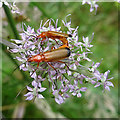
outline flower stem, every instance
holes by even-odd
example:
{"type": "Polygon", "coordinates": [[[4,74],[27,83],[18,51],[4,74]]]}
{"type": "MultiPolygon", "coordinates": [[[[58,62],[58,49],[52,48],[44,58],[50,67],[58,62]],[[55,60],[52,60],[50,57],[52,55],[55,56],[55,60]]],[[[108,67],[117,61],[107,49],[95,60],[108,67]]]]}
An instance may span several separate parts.
{"type": "MultiPolygon", "coordinates": [[[[4,52],[12,61],[16,66],[20,66],[19,65],[16,61],[17,60],[13,59],[12,55],[8,53],[10,52],[6,51],[6,47],[3,43],[2,46],[0,43],[0,47],[2,47],[2,49],[4,52]]],[[[24,73],[25,72],[21,70],[20,72],[21,72],[24,78],[24,79],[29,80],[28,76],[24,73]]],[[[12,74],[14,72],[13,70],[12,74]]]]}
{"type": "MultiPolygon", "coordinates": [[[[7,17],[12,30],[16,39],[20,39],[19,33],[18,32],[16,28],[15,22],[12,16],[10,9],[8,8],[9,7],[4,4],[3,5],[3,6],[3,7],[7,17]]],[[[2,47],[3,51],[8,55],[6,56],[10,56],[9,57],[16,66],[20,66],[19,65],[13,58],[12,55],[7,52],[6,49],[5,45],[2,44],[2,47]]],[[[28,80],[28,78],[26,74],[22,71],[21,72],[24,78],[28,80]]]]}
{"type": "Polygon", "coordinates": [[[4,3],[3,6],[3,7],[7,17],[12,30],[16,39],[20,39],[20,37],[16,28],[15,22],[12,16],[10,9],[8,7],[8,5],[7,7],[4,3]]]}

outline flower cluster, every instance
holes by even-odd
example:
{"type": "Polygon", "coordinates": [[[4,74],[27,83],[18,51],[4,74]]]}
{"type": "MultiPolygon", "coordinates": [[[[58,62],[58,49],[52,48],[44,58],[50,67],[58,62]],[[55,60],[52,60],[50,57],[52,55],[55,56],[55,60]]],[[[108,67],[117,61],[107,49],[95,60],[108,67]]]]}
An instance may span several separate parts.
{"type": "Polygon", "coordinates": [[[12,13],[14,13],[21,14],[18,8],[15,4],[15,2],[12,3],[14,4],[6,2],[6,0],[1,0],[0,5],[1,8],[4,3],[7,7],[8,6],[12,13]]]}
{"type": "Polygon", "coordinates": [[[98,5],[95,3],[99,0],[83,0],[82,2],[82,6],[83,5],[86,3],[90,5],[90,12],[93,12],[94,8],[95,8],[97,12],[98,5]]]}
{"type": "Polygon", "coordinates": [[[120,0],[113,0],[115,1],[119,3],[120,3],[120,0]]]}
{"type": "Polygon", "coordinates": [[[91,40],[87,37],[83,37],[83,41],[81,42],[79,41],[78,32],[77,33],[78,27],[74,28],[71,27],[71,20],[67,21],[67,17],[70,15],[66,16],[65,21],[62,20],[63,25],[68,29],[67,34],[71,34],[73,36],[69,38],[67,38],[68,42],[71,52],[71,54],[69,58],[62,60],[62,62],[40,62],[38,67],[38,61],[37,63],[28,61],[28,58],[38,54],[43,53],[47,51],[50,51],[54,45],[54,49],[56,49],[62,45],[62,43],[59,39],[55,39],[58,43],[57,45],[54,39],[48,38],[46,38],[43,42],[41,38],[36,37],[42,33],[42,32],[47,31],[55,31],[64,33],[65,32],[60,29],[62,28],[57,26],[58,22],[58,18],[55,22],[53,19],[48,19],[43,25],[43,21],[41,21],[39,29],[35,32],[34,28],[32,28],[23,24],[23,33],[20,34],[22,38],[22,40],[12,40],[16,43],[11,43],[16,47],[13,49],[9,49],[14,53],[19,53],[19,55],[15,58],[19,61],[23,63],[20,65],[20,69],[24,71],[29,71],[30,75],[33,79],[33,80],[32,84],[33,88],[27,86],[28,91],[31,91],[24,95],[28,98],[25,100],[30,100],[36,97],[40,98],[44,98],[41,92],[45,91],[47,88],[49,89],[51,88],[51,92],[54,96],[55,100],[58,104],[65,102],[65,99],[69,98],[71,94],[72,95],[75,96],[80,97],[82,96],[82,92],[84,92],[87,90],[86,83],[91,83],[95,86],[93,87],[103,86],[104,89],[110,90],[109,86],[110,86],[114,87],[112,83],[113,82],[108,81],[113,78],[108,78],[109,70],[104,73],[105,74],[101,73],[96,69],[100,66],[100,63],[95,63],[87,56],[92,53],[90,49],[94,46],[90,44],[93,38],[94,34],[93,32],[91,40]],[[49,81],[49,82],[51,86],[52,87],[48,88],[42,87],[44,81],[49,81]],[[86,63],[93,63],[86,67],[86,63]],[[51,68],[52,65],[55,69],[51,68]],[[26,32],[24,29],[26,26],[26,32]]]}

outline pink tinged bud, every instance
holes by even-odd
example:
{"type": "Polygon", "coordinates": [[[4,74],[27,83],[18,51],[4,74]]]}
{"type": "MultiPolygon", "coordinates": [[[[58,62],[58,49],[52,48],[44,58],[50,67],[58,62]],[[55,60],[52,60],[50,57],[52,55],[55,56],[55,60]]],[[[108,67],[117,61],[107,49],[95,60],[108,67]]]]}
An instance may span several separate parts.
{"type": "Polygon", "coordinates": [[[32,83],[32,86],[37,87],[38,83],[34,80],[32,83]]]}
{"type": "Polygon", "coordinates": [[[96,3],[95,6],[96,11],[97,11],[98,5],[96,3]]]}
{"type": "Polygon", "coordinates": [[[67,70],[63,69],[59,71],[61,72],[59,73],[63,73],[62,74],[67,72],[65,71],[67,70]]]}
{"type": "Polygon", "coordinates": [[[46,78],[42,78],[39,74],[38,77],[39,81],[44,81],[45,79],[46,78]]]}
{"type": "Polygon", "coordinates": [[[107,86],[111,86],[114,87],[113,83],[108,81],[106,83],[107,86]]]}
{"type": "Polygon", "coordinates": [[[110,71],[110,70],[106,71],[104,74],[104,78],[107,78],[110,71]]]}
{"type": "Polygon", "coordinates": [[[76,70],[77,68],[75,64],[73,64],[73,69],[76,70]]]}
{"type": "Polygon", "coordinates": [[[39,81],[38,85],[41,89],[41,83],[39,81]]]}
{"type": "Polygon", "coordinates": [[[56,77],[55,75],[54,77],[51,78],[55,80],[56,78],[56,77]]]}
{"type": "Polygon", "coordinates": [[[34,96],[32,93],[33,92],[28,92],[28,93],[23,96],[26,96],[27,97],[26,100],[32,100],[34,96]]]}
{"type": "Polygon", "coordinates": [[[97,87],[101,85],[101,83],[97,83],[94,87],[97,87]]]}
{"type": "Polygon", "coordinates": [[[51,71],[53,70],[50,71],[51,75],[55,75],[56,73],[56,71],[55,70],[51,71]]]}
{"type": "Polygon", "coordinates": [[[30,96],[25,99],[27,100],[32,100],[34,96],[34,95],[31,94],[30,96]]]}
{"type": "Polygon", "coordinates": [[[19,61],[23,61],[23,58],[17,57],[15,58],[19,61]]]}
{"type": "Polygon", "coordinates": [[[23,96],[29,96],[33,93],[32,92],[28,92],[28,93],[23,96]]]}
{"type": "Polygon", "coordinates": [[[77,85],[78,83],[78,81],[76,80],[74,80],[74,84],[77,85]]]}
{"type": "Polygon", "coordinates": [[[31,31],[31,27],[29,25],[27,28],[27,32],[30,32],[31,31]]]}
{"type": "Polygon", "coordinates": [[[38,95],[37,97],[41,99],[45,98],[42,96],[44,95],[39,94],[38,95]]]}
{"type": "Polygon", "coordinates": [[[83,94],[79,93],[78,92],[77,97],[81,97],[82,95],[83,94]]]}
{"type": "Polygon", "coordinates": [[[80,61],[80,56],[78,56],[77,59],[77,61],[80,61]]]}
{"type": "Polygon", "coordinates": [[[11,49],[12,52],[15,53],[19,52],[19,49],[11,49]]]}
{"type": "Polygon", "coordinates": [[[109,91],[110,91],[110,90],[109,86],[105,86],[105,89],[109,91]]]}
{"type": "Polygon", "coordinates": [[[93,80],[92,81],[91,79],[91,83],[94,84],[97,82],[93,80]]]}
{"type": "Polygon", "coordinates": [[[58,90],[54,90],[53,93],[54,96],[58,96],[58,90]]]}
{"type": "Polygon", "coordinates": [[[95,9],[91,6],[90,11],[91,12],[95,9]]]}
{"type": "Polygon", "coordinates": [[[80,84],[83,84],[83,81],[80,81],[80,84]]]}
{"type": "Polygon", "coordinates": [[[35,79],[36,79],[36,75],[37,77],[36,72],[32,73],[34,72],[30,72],[30,76],[35,79]]]}
{"type": "Polygon", "coordinates": [[[60,67],[60,68],[64,68],[65,66],[65,64],[61,64],[60,67]]]}
{"type": "Polygon", "coordinates": [[[26,40],[26,34],[24,33],[22,33],[20,34],[23,41],[26,40]]]}
{"type": "Polygon", "coordinates": [[[66,25],[64,21],[62,19],[62,21],[65,27],[65,25],[66,25]]]}
{"type": "Polygon", "coordinates": [[[70,74],[71,76],[72,72],[68,70],[67,72],[69,76],[70,74]]]}
{"type": "Polygon", "coordinates": [[[44,91],[48,88],[42,88],[44,87],[41,88],[37,91],[42,92],[44,91]]]}
{"type": "Polygon", "coordinates": [[[47,23],[48,22],[51,20],[49,19],[44,23],[43,28],[44,29],[46,27],[44,27],[47,23]]]}
{"type": "Polygon", "coordinates": [[[73,89],[72,89],[68,92],[73,92],[73,89]]]}
{"type": "Polygon", "coordinates": [[[71,97],[67,94],[64,94],[65,99],[66,98],[67,98],[71,97]]]}
{"type": "Polygon", "coordinates": [[[69,56],[73,57],[77,54],[73,53],[69,56]]]}
{"type": "Polygon", "coordinates": [[[69,87],[71,90],[70,91],[74,89],[74,86],[73,85],[69,85],[69,87]]]}
{"type": "Polygon", "coordinates": [[[100,63],[97,63],[93,66],[96,68],[100,66],[100,63]]]}
{"type": "Polygon", "coordinates": [[[80,87],[80,91],[84,92],[88,89],[86,87],[82,87],[81,89],[80,87]]]}
{"type": "Polygon", "coordinates": [[[27,86],[27,88],[29,91],[33,91],[33,89],[31,87],[27,86]]]}
{"type": "Polygon", "coordinates": [[[94,75],[99,81],[101,79],[101,75],[100,75],[99,71],[95,71],[94,75]]]}
{"type": "Polygon", "coordinates": [[[62,104],[64,101],[65,100],[61,99],[55,98],[55,100],[58,104],[62,104]]]}
{"type": "Polygon", "coordinates": [[[77,93],[73,92],[72,95],[75,96],[76,94],[77,93]]]}
{"type": "Polygon", "coordinates": [[[25,67],[25,64],[21,64],[19,67],[21,71],[22,68],[23,71],[27,71],[29,69],[25,67]]]}
{"type": "Polygon", "coordinates": [[[88,39],[90,38],[86,37],[86,39],[83,35],[83,43],[84,41],[87,45],[88,43],[88,39]]]}
{"type": "Polygon", "coordinates": [[[22,40],[16,40],[12,39],[12,41],[14,41],[18,44],[22,43],[24,41],[22,40]]]}
{"type": "Polygon", "coordinates": [[[110,80],[114,78],[115,77],[112,77],[110,78],[106,80],[110,80]]]}
{"type": "Polygon", "coordinates": [[[21,64],[20,66],[20,70],[24,68],[25,66],[25,64],[21,64]]]}
{"type": "Polygon", "coordinates": [[[90,59],[86,57],[85,59],[90,62],[91,60],[90,59]]]}
{"type": "Polygon", "coordinates": [[[34,33],[34,27],[31,31],[31,33],[34,33]]]}
{"type": "Polygon", "coordinates": [[[60,102],[56,97],[55,100],[59,105],[60,103],[60,102]]]}

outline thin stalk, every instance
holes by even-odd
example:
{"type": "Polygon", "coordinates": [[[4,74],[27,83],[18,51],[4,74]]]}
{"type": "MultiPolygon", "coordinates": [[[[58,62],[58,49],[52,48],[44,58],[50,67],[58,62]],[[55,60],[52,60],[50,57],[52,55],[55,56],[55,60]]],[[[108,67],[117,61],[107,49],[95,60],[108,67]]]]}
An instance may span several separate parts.
{"type": "Polygon", "coordinates": [[[9,23],[13,32],[16,39],[20,39],[19,33],[18,32],[16,28],[15,22],[12,16],[10,9],[8,7],[8,5],[7,7],[4,3],[3,6],[3,7],[7,17],[9,23]]]}
{"type": "MultiPolygon", "coordinates": [[[[3,4],[3,7],[5,12],[8,19],[8,21],[10,25],[16,39],[20,39],[19,33],[18,32],[16,28],[15,22],[12,16],[10,9],[8,8],[9,7],[3,4]]],[[[16,62],[17,61],[13,59],[12,55],[7,52],[6,49],[5,45],[2,44],[2,50],[6,53],[4,54],[8,54],[7,55],[17,67],[18,66],[20,65],[16,62]]],[[[29,80],[29,79],[26,74],[22,71],[20,71],[25,79],[29,80]]]]}
{"type": "MultiPolygon", "coordinates": [[[[6,52],[6,48],[5,45],[1,44],[3,45],[0,44],[0,47],[2,47],[2,49],[4,52],[12,61],[16,66],[20,66],[19,65],[16,61],[17,60],[13,59],[12,55],[7,51],[6,52]]],[[[25,73],[21,70],[20,71],[25,79],[29,80],[29,79],[25,73]]]]}

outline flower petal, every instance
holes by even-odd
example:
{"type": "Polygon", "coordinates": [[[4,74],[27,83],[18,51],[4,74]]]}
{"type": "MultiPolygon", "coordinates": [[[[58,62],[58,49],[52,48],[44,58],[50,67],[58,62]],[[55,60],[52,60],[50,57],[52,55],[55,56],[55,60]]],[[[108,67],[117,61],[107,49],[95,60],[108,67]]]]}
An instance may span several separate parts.
{"type": "Polygon", "coordinates": [[[32,83],[32,86],[37,87],[38,83],[34,80],[32,83]]]}
{"type": "Polygon", "coordinates": [[[39,89],[39,92],[42,92],[46,90],[46,89],[48,89],[43,87],[39,89]]]}
{"type": "Polygon", "coordinates": [[[38,95],[37,97],[41,99],[45,98],[42,96],[44,95],[39,94],[38,95]]]}
{"type": "Polygon", "coordinates": [[[29,91],[33,91],[33,89],[31,87],[27,86],[27,88],[29,91]]]}
{"type": "Polygon", "coordinates": [[[25,99],[27,100],[32,100],[34,96],[34,95],[31,94],[30,96],[25,99]]]}

